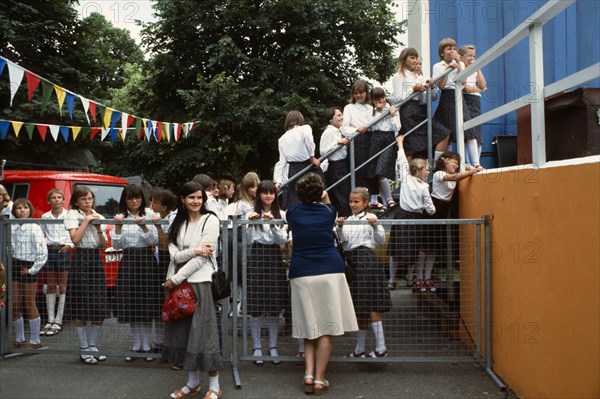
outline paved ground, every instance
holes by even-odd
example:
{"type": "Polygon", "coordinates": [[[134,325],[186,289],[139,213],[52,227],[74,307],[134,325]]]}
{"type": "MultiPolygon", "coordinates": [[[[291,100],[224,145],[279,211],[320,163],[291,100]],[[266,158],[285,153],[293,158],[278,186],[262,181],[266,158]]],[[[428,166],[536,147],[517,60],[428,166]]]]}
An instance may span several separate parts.
{"type": "MultiPolygon", "coordinates": [[[[109,358],[106,362],[93,366],[85,365],[72,355],[37,354],[7,359],[0,363],[0,395],[1,399],[18,398],[168,398],[171,391],[185,383],[185,374],[181,371],[173,371],[167,364],[158,362],[147,363],[139,359],[131,363],[126,363],[120,358],[109,358]]],[[[510,394],[499,390],[481,367],[471,363],[452,364],[444,363],[359,363],[353,364],[334,362],[330,365],[328,376],[332,386],[323,396],[330,398],[487,398],[492,399],[515,398],[510,394]]],[[[302,383],[303,367],[288,362],[277,366],[268,363],[261,367],[254,366],[251,362],[241,362],[239,373],[242,385],[241,389],[236,389],[229,362],[222,374],[221,387],[225,398],[303,398],[302,383]]],[[[202,375],[202,383],[206,384],[207,378],[202,375]]]]}

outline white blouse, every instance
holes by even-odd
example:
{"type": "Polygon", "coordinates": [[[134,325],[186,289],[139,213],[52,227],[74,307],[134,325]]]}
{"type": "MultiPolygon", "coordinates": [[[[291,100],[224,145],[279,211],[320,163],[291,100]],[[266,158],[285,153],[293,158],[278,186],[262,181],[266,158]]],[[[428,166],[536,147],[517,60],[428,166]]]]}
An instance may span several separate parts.
{"type": "MultiPolygon", "coordinates": [[[[90,223],[86,228],[83,236],[80,242],[75,246],[78,248],[83,248],[90,249],[99,247],[99,234],[97,233],[96,226],[90,223]]],[[[78,229],[81,223],[85,218],[85,214],[81,210],[75,209],[70,209],[64,219],[64,224],[67,230],[74,229],[78,229]]],[[[106,238],[105,232],[106,225],[101,225],[102,235],[106,238]]],[[[106,219],[101,215],[99,215],[100,220],[106,219]]]]}
{"type": "MultiPolygon", "coordinates": [[[[139,248],[157,245],[158,243],[158,234],[156,226],[150,224],[146,225],[149,231],[144,232],[140,226],[136,224],[124,224],[120,234],[116,234],[116,228],[111,231],[112,241],[112,246],[116,249],[139,248]]],[[[153,214],[147,212],[144,216],[144,220],[151,221],[153,214]]],[[[135,220],[135,216],[129,212],[128,213],[124,220],[135,220]]],[[[123,216],[121,213],[119,216],[123,216]]]]}
{"type": "Polygon", "coordinates": [[[373,115],[373,107],[369,104],[352,103],[345,106],[343,112],[343,120],[342,131],[345,136],[349,136],[355,133],[357,128],[361,126],[367,126],[372,119],[373,115]]]}
{"type": "Polygon", "coordinates": [[[450,202],[457,184],[457,182],[449,180],[444,182],[444,176],[448,175],[445,171],[441,171],[441,170],[434,173],[433,178],[432,191],[431,196],[446,202],[450,202]]]}
{"type": "Polygon", "coordinates": [[[345,220],[350,221],[365,220],[364,224],[347,224],[339,225],[336,227],[339,240],[341,241],[344,248],[344,250],[351,250],[360,246],[364,246],[373,249],[379,245],[383,245],[385,241],[385,228],[380,224],[370,225],[365,219],[367,212],[360,212],[362,213],[352,215],[345,220]]]}
{"type": "MultiPolygon", "coordinates": [[[[398,111],[394,117],[391,116],[384,118],[380,121],[372,126],[369,130],[374,131],[392,132],[397,133],[400,129],[401,125],[399,117],[399,113],[398,111]]],[[[374,117],[376,117],[382,114],[382,112],[376,111],[374,117]]],[[[385,107],[388,108],[390,107],[385,107]]]]}
{"type": "Polygon", "coordinates": [[[414,92],[413,88],[415,84],[420,83],[424,85],[426,84],[426,80],[422,75],[418,75],[413,71],[404,70],[404,75],[398,73],[394,77],[392,82],[393,86],[392,101],[393,103],[397,103],[406,98],[414,92]]]}
{"type": "Polygon", "coordinates": [[[399,206],[406,211],[421,213],[424,211],[431,215],[435,213],[435,208],[429,190],[429,185],[425,182],[409,173],[409,164],[403,148],[399,148],[398,153],[396,167],[396,172],[401,185],[399,206]]]}
{"type": "MultiPolygon", "coordinates": [[[[339,146],[338,141],[344,137],[341,130],[329,124],[321,136],[320,145],[320,154],[324,155],[328,152],[339,146]]],[[[346,159],[348,153],[347,146],[344,146],[326,159],[332,161],[336,161],[346,159]]]]}
{"type": "MultiPolygon", "coordinates": [[[[44,223],[41,227],[45,237],[47,245],[67,245],[74,249],[74,245],[71,239],[68,231],[65,227],[64,223],[44,223]]],[[[48,211],[42,215],[41,219],[50,220],[64,220],[66,215],[68,211],[65,209],[63,209],[58,217],[54,217],[52,211],[48,211]]]]}
{"type": "MultiPolygon", "coordinates": [[[[281,245],[287,241],[287,229],[285,225],[265,224],[260,224],[256,225],[247,225],[246,235],[248,244],[257,243],[268,245],[274,244],[281,245]]],[[[283,220],[285,216],[285,211],[280,211],[283,220]]],[[[244,217],[248,220],[248,215],[255,211],[251,211],[244,217]]],[[[263,213],[271,214],[271,211],[263,213]]]]}
{"type": "MultiPolygon", "coordinates": [[[[433,79],[445,72],[448,66],[443,60],[433,65],[433,79]]],[[[455,69],[447,75],[447,79],[445,85],[442,89],[455,89],[455,85],[454,81],[459,71],[455,69]]],[[[462,61],[458,61],[463,69],[464,69],[464,64],[462,61]]]]}
{"type": "Polygon", "coordinates": [[[21,224],[15,224],[11,226],[12,236],[11,242],[12,250],[12,256],[17,259],[29,262],[33,262],[32,266],[29,270],[29,274],[33,275],[37,274],[47,261],[48,252],[43,233],[39,225],[32,223],[25,223],[21,224]]]}

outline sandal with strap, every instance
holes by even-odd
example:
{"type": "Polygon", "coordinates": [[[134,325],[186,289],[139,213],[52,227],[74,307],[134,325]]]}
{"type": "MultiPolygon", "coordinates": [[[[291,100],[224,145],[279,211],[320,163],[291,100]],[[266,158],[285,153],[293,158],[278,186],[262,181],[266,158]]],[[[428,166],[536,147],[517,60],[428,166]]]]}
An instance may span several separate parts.
{"type": "Polygon", "coordinates": [[[182,399],[192,395],[196,393],[201,387],[200,383],[195,387],[190,387],[190,386],[186,384],[183,388],[175,390],[174,392],[170,394],[170,397],[174,399],[182,399]],[[189,391],[190,392],[186,393],[182,390],[186,387],[187,387],[189,391]]]}
{"type": "MultiPolygon", "coordinates": [[[[97,360],[94,356],[86,354],[80,354],[80,360],[89,365],[96,365],[98,361],[97,360]]],[[[86,348],[80,348],[81,351],[88,351],[89,349],[89,347],[84,347],[86,348]]]]}
{"type": "Polygon", "coordinates": [[[203,399],[219,399],[223,396],[222,395],[221,391],[217,391],[211,388],[211,389],[208,390],[203,399]]]}
{"type": "Polygon", "coordinates": [[[312,375],[305,375],[304,378],[304,390],[305,394],[312,394],[314,390],[314,376],[312,375]],[[313,380],[313,383],[309,384],[308,382],[307,384],[307,380],[313,380]]]}
{"type": "Polygon", "coordinates": [[[330,386],[329,381],[325,379],[321,380],[314,379],[314,385],[313,394],[316,396],[322,395],[329,387],[330,386]],[[322,386],[322,388],[317,388],[317,384],[322,386]]]}
{"type": "Polygon", "coordinates": [[[47,323],[44,327],[40,333],[40,335],[47,336],[52,336],[55,334],[52,330],[53,323],[47,323]]]}
{"type": "MultiPolygon", "coordinates": [[[[279,356],[278,351],[276,347],[272,347],[270,348],[269,349],[269,355],[272,356],[279,356]]],[[[277,365],[281,364],[281,361],[279,360],[273,360],[272,363],[273,365],[277,365]]]]}
{"type": "Polygon", "coordinates": [[[51,330],[50,330],[52,334],[50,335],[55,335],[61,332],[62,330],[61,324],[57,323],[54,323],[51,328],[51,330]]]}
{"type": "MultiPolygon", "coordinates": [[[[99,362],[103,361],[105,361],[107,360],[107,356],[103,355],[98,355],[93,357],[99,362]]],[[[94,346],[90,346],[89,349],[91,351],[95,352],[99,352],[99,350],[98,348],[94,346]]]]}

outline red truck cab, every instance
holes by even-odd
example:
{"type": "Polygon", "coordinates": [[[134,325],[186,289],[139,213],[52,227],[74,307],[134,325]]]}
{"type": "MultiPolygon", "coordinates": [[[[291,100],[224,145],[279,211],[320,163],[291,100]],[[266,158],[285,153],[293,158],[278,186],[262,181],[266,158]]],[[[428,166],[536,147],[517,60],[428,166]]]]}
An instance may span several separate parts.
{"type": "MultiPolygon", "coordinates": [[[[40,170],[3,170],[0,178],[0,182],[6,189],[13,200],[17,198],[27,198],[32,202],[34,209],[33,218],[41,218],[42,214],[51,209],[46,199],[48,191],[53,188],[58,188],[64,193],[65,197],[64,207],[68,207],[71,196],[76,187],[82,185],[91,189],[95,196],[95,204],[94,209],[108,219],[112,219],[117,212],[122,191],[128,182],[123,178],[84,172],[40,170]]],[[[122,250],[116,250],[111,247],[110,231],[115,225],[108,225],[106,231],[108,242],[108,247],[103,253],[107,287],[111,288],[116,286],[118,266],[122,255],[122,250]]],[[[40,281],[46,281],[41,274],[40,281]]]]}

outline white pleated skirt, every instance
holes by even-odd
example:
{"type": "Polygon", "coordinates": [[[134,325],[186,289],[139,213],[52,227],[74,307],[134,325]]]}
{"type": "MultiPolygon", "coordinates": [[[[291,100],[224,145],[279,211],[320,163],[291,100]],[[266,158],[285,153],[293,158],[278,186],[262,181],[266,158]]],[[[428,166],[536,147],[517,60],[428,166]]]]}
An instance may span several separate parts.
{"type": "Polygon", "coordinates": [[[290,280],[291,290],[292,318],[292,338],[315,339],[325,335],[339,336],[351,331],[357,331],[358,327],[351,295],[344,273],[336,273],[323,275],[294,278],[290,280]]]}

